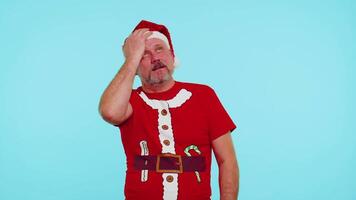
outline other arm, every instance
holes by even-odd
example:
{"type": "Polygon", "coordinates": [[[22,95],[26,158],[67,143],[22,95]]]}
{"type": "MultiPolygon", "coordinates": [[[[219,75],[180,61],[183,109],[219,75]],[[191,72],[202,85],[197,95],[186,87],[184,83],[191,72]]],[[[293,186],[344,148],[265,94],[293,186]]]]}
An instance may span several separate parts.
{"type": "Polygon", "coordinates": [[[239,186],[239,170],[235,152],[232,139],[231,138],[230,131],[229,133],[223,135],[216,139],[212,141],[213,150],[218,164],[219,170],[219,178],[220,196],[220,200],[236,200],[238,196],[239,186]]]}

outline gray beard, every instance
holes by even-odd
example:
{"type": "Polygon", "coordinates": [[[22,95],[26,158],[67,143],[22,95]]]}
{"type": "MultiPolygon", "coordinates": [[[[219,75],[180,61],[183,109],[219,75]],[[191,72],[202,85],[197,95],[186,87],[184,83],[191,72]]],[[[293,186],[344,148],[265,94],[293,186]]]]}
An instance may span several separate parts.
{"type": "Polygon", "coordinates": [[[141,80],[142,81],[143,81],[147,84],[154,85],[161,84],[167,81],[172,79],[173,69],[172,71],[168,70],[168,69],[167,67],[168,73],[162,78],[155,78],[151,76],[151,73],[147,79],[142,79],[142,76],[141,78],[140,74],[138,70],[138,75],[140,76],[141,80]]]}
{"type": "Polygon", "coordinates": [[[160,84],[171,79],[172,77],[170,73],[168,73],[162,78],[152,78],[154,77],[150,76],[149,77],[146,81],[147,83],[152,85],[156,84],[160,84]]]}

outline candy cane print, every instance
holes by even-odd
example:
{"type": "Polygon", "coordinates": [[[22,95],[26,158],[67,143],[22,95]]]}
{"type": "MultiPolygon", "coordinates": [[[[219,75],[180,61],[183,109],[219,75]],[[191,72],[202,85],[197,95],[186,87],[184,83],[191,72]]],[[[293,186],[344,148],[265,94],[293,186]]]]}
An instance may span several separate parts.
{"type": "MultiPolygon", "coordinates": [[[[189,153],[190,150],[194,150],[196,153],[201,154],[201,153],[197,146],[195,145],[191,145],[187,147],[186,147],[184,151],[187,156],[189,157],[193,156],[189,153]]],[[[198,171],[195,171],[195,173],[199,184],[201,181],[201,179],[198,171]]]]}
{"type": "MultiPolygon", "coordinates": [[[[143,140],[141,142],[140,140],[141,154],[143,156],[149,155],[149,153],[147,145],[147,141],[143,140]]],[[[148,179],[148,170],[141,170],[141,182],[146,182],[148,179]]],[[[145,165],[147,165],[147,159],[145,162],[145,165]]]]}

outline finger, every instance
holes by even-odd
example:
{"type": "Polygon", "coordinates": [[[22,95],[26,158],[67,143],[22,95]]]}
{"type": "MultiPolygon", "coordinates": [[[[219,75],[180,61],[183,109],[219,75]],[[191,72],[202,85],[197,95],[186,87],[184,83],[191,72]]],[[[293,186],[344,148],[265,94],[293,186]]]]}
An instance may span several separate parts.
{"type": "Polygon", "coordinates": [[[150,32],[149,29],[144,29],[146,30],[142,30],[141,32],[138,32],[139,37],[140,36],[145,36],[143,35],[147,32],[150,32]]]}
{"type": "Polygon", "coordinates": [[[131,34],[136,35],[137,35],[143,31],[150,30],[147,28],[141,28],[143,29],[138,29],[136,30],[131,34]]]}
{"type": "Polygon", "coordinates": [[[126,38],[125,39],[123,43],[122,46],[123,48],[126,44],[126,43],[130,36],[126,38]]]}
{"type": "Polygon", "coordinates": [[[152,31],[148,31],[144,33],[143,36],[146,40],[151,34],[152,36],[153,32],[152,31]]]}

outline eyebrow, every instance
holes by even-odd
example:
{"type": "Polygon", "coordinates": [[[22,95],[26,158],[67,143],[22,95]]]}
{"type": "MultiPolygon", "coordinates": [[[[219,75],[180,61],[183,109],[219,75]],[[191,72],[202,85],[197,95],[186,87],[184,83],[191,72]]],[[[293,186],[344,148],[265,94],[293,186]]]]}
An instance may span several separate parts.
{"type": "MultiPolygon", "coordinates": [[[[156,47],[160,47],[164,48],[164,45],[160,44],[155,44],[153,48],[154,49],[158,48],[156,47]]],[[[151,50],[147,49],[146,48],[145,53],[147,51],[148,52],[151,50]]]]}
{"type": "Polygon", "coordinates": [[[154,46],[155,48],[159,46],[159,47],[163,47],[163,45],[159,44],[157,44],[154,46]]]}

